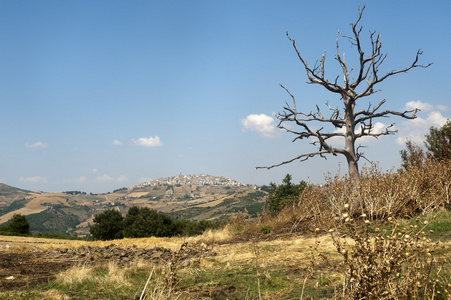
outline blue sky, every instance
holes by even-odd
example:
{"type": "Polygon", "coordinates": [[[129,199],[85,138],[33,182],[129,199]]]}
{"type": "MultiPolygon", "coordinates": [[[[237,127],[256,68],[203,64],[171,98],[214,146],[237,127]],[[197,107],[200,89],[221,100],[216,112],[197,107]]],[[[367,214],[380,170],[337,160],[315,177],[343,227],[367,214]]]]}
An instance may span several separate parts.
{"type": "MultiPolygon", "coordinates": [[[[228,177],[245,183],[264,184],[281,181],[286,173],[293,174],[294,181],[309,180],[315,183],[323,182],[325,173],[347,172],[344,158],[312,159],[269,170],[255,170],[256,166],[271,165],[315,149],[306,141],[290,142],[295,137],[275,129],[275,115],[289,98],[279,84],[286,86],[297,99],[298,108],[309,112],[317,104],[325,110],[324,102],[339,106],[339,99],[314,85],[307,85],[305,72],[285,34],[287,30],[309,63],[313,63],[327,51],[326,74],[333,78],[340,73],[334,58],[337,29],[346,34],[350,33],[350,23],[356,20],[359,1],[55,1],[0,1],[0,182],[25,189],[49,191],[81,190],[88,192],[106,192],[145,180],[182,174],[208,174],[228,177]]],[[[427,69],[418,69],[390,78],[379,86],[380,92],[359,104],[361,109],[385,99],[384,109],[399,110],[416,106],[423,109],[415,121],[394,118],[380,120],[384,125],[396,121],[397,135],[366,141],[365,154],[370,161],[378,161],[382,169],[399,168],[399,153],[407,137],[419,143],[430,126],[440,126],[450,117],[451,23],[451,1],[372,1],[367,3],[362,22],[362,40],[368,50],[368,30],[381,32],[383,49],[388,55],[380,73],[406,67],[412,62],[418,49],[422,49],[421,63],[435,63],[427,69]]],[[[339,40],[348,61],[352,62],[355,51],[346,40],[339,40]]]]}

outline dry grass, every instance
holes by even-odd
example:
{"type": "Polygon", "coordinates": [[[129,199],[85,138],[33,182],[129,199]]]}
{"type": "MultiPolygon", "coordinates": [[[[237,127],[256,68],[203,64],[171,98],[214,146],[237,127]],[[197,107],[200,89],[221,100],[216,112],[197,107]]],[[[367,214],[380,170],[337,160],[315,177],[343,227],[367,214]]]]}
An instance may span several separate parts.
{"type": "MultiPolygon", "coordinates": [[[[331,231],[331,235],[337,251],[344,259],[340,268],[343,275],[343,285],[340,298],[347,299],[360,299],[364,298],[377,299],[434,299],[434,295],[441,292],[438,287],[446,286],[448,280],[444,278],[439,279],[438,275],[447,261],[433,257],[432,253],[439,243],[433,243],[427,236],[424,230],[428,223],[420,224],[420,217],[417,218],[417,224],[409,227],[401,227],[394,219],[390,219],[393,228],[389,230],[376,227],[373,234],[369,229],[370,221],[365,213],[357,219],[350,217],[349,213],[344,213],[346,239],[331,231]],[[349,237],[353,241],[351,245],[348,241],[349,237]]],[[[345,206],[345,210],[349,210],[349,206],[345,206]]]]}
{"type": "Polygon", "coordinates": [[[59,283],[69,286],[89,280],[93,280],[95,278],[94,273],[94,267],[90,266],[83,265],[79,266],[76,266],[69,269],[58,274],[58,275],[56,279],[59,283]]]}
{"type": "Polygon", "coordinates": [[[105,270],[104,276],[98,276],[95,271],[99,266],[89,266],[83,265],[79,266],[75,266],[69,269],[58,274],[56,280],[59,283],[64,285],[71,286],[87,281],[95,282],[98,284],[103,286],[118,285],[128,286],[130,283],[127,278],[130,268],[120,268],[116,263],[112,262],[108,262],[105,266],[100,266],[102,268],[105,270]]]}
{"type": "Polygon", "coordinates": [[[445,161],[438,163],[432,160],[428,160],[419,168],[412,168],[407,171],[399,172],[383,172],[375,165],[363,169],[359,180],[351,180],[345,176],[341,177],[337,176],[327,178],[327,184],[323,187],[309,187],[303,190],[299,197],[299,201],[283,209],[276,215],[264,214],[254,221],[245,223],[243,219],[238,219],[231,223],[236,232],[246,232],[250,234],[259,234],[263,226],[269,226],[273,232],[313,232],[317,231],[326,232],[331,228],[342,226],[344,221],[341,217],[345,212],[345,204],[350,205],[350,215],[357,215],[366,214],[369,220],[385,220],[389,218],[409,218],[419,213],[423,215],[434,212],[443,207],[451,205],[451,161],[445,161]]]}
{"type": "MultiPolygon", "coordinates": [[[[13,251],[67,247],[116,245],[146,247],[153,245],[178,250],[168,266],[155,267],[144,261],[137,261],[129,267],[120,268],[113,264],[104,265],[100,274],[98,268],[82,266],[75,267],[60,274],[56,282],[74,293],[75,286],[88,282],[84,290],[95,288],[109,289],[107,294],[114,298],[119,290],[130,290],[129,297],[138,299],[149,277],[149,285],[144,291],[144,299],[222,299],[238,297],[245,299],[308,299],[312,298],[357,299],[446,299],[451,286],[448,254],[451,244],[450,240],[444,241],[445,249],[441,250],[428,236],[424,221],[430,219],[421,217],[450,205],[451,163],[437,164],[427,162],[423,167],[399,173],[383,173],[375,167],[363,170],[361,180],[354,181],[338,177],[330,178],[326,187],[320,188],[309,187],[302,192],[298,202],[275,215],[264,214],[257,219],[249,221],[239,216],[221,229],[205,231],[201,236],[185,238],[146,238],[91,242],[85,241],[66,241],[11,237],[0,237],[11,242],[13,251]],[[189,267],[180,268],[177,257],[186,249],[186,241],[190,245],[205,245],[216,253],[215,257],[203,259],[189,267]],[[415,216],[419,216],[416,223],[400,219],[415,216]],[[269,226],[271,233],[262,234],[262,226],[269,226]],[[136,279],[136,275],[145,272],[145,279],[136,279]]],[[[64,299],[68,293],[50,288],[43,297],[64,299]]]]}
{"type": "Polygon", "coordinates": [[[129,194],[127,194],[128,199],[129,198],[138,198],[143,197],[149,194],[149,192],[133,192],[129,194]]]}
{"type": "Polygon", "coordinates": [[[70,300],[71,298],[60,291],[55,289],[49,289],[43,293],[44,299],[53,300],[70,300]]]}

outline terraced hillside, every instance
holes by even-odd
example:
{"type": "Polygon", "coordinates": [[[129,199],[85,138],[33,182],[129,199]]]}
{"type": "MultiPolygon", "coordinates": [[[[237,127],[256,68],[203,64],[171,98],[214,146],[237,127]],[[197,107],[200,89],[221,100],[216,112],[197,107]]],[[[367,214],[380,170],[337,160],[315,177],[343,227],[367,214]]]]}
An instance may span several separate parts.
{"type": "Polygon", "coordinates": [[[267,198],[267,192],[256,186],[237,184],[234,180],[232,185],[227,185],[227,181],[220,181],[220,184],[168,184],[171,179],[159,180],[158,184],[136,186],[118,189],[111,193],[99,194],[89,194],[78,191],[72,191],[60,193],[51,193],[27,191],[5,185],[0,183],[0,225],[5,223],[15,214],[26,215],[33,231],[84,236],[89,232],[89,226],[93,224],[93,219],[96,214],[111,208],[115,208],[125,214],[131,206],[145,206],[170,215],[175,218],[184,218],[192,220],[199,220],[206,219],[211,220],[228,218],[237,214],[241,214],[248,218],[257,216],[262,210],[267,198]]]}

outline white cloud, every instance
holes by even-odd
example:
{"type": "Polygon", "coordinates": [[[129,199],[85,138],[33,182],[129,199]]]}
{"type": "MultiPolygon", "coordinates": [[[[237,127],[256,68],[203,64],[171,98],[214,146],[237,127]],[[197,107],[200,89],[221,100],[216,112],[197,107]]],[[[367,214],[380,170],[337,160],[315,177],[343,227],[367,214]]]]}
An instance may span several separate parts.
{"type": "MultiPolygon", "coordinates": [[[[375,137],[369,136],[364,136],[356,140],[356,144],[361,144],[363,145],[378,141],[379,138],[379,140],[384,136],[379,136],[377,140],[375,137]]],[[[378,134],[386,131],[387,125],[386,125],[381,122],[376,122],[373,126],[371,133],[372,134],[378,134]]],[[[329,146],[330,145],[331,145],[335,147],[344,147],[344,138],[340,136],[339,137],[335,137],[328,139],[329,146]]],[[[344,133],[345,131],[345,127],[341,127],[343,128],[338,128],[332,133],[344,133]]],[[[361,125],[359,128],[355,130],[356,135],[357,134],[361,133],[362,127],[361,125]]],[[[391,126],[390,130],[396,130],[396,128],[392,127],[391,126]]],[[[312,138],[312,141],[317,140],[312,138]]]]}
{"type": "Polygon", "coordinates": [[[38,141],[38,142],[33,143],[31,144],[27,143],[24,145],[28,148],[44,148],[48,147],[48,144],[43,142],[38,141]]]}
{"type": "Polygon", "coordinates": [[[113,145],[118,146],[122,145],[122,142],[118,141],[119,140],[114,140],[113,143],[113,145]]]}
{"type": "Polygon", "coordinates": [[[94,168],[93,170],[92,168],[92,173],[96,174],[97,172],[98,174],[98,170],[94,168]]]}
{"type": "Polygon", "coordinates": [[[122,175],[117,178],[117,182],[121,183],[122,182],[127,182],[129,181],[127,177],[123,175],[122,175]]]}
{"type": "Polygon", "coordinates": [[[434,111],[428,114],[427,121],[433,126],[437,127],[441,127],[446,124],[447,118],[443,116],[442,116],[441,112],[437,111],[434,111]]]}
{"type": "Polygon", "coordinates": [[[430,111],[434,109],[434,106],[428,103],[424,103],[418,100],[419,101],[410,101],[406,103],[405,108],[406,110],[410,110],[419,109],[422,111],[430,111]]]}
{"type": "Polygon", "coordinates": [[[132,141],[135,145],[149,147],[156,147],[163,146],[163,144],[158,136],[152,137],[151,136],[148,138],[144,137],[136,139],[132,139],[132,141]]]}
{"type": "Polygon", "coordinates": [[[107,182],[114,181],[114,178],[113,178],[106,174],[103,175],[98,177],[97,176],[97,181],[102,182],[107,182]]]}
{"type": "Polygon", "coordinates": [[[34,183],[43,182],[47,182],[47,179],[44,178],[39,176],[35,176],[33,177],[20,177],[19,180],[21,182],[27,182],[34,183]]]}
{"type": "Polygon", "coordinates": [[[264,114],[252,114],[241,120],[242,127],[243,131],[247,130],[254,131],[264,137],[273,137],[277,134],[276,127],[274,124],[274,118],[264,114]]]}
{"type": "MultiPolygon", "coordinates": [[[[371,132],[371,134],[379,134],[386,131],[387,125],[386,125],[381,122],[375,122],[377,123],[373,124],[373,128],[371,132]]],[[[357,141],[360,142],[367,144],[371,142],[375,142],[378,140],[374,137],[368,136],[364,136],[357,141]]],[[[394,127],[392,127],[389,129],[393,131],[396,130],[394,127]]],[[[362,129],[362,127],[359,127],[361,128],[357,131],[360,133],[362,129]]],[[[381,136],[377,138],[379,139],[384,136],[381,136]]]]}
{"type": "Polygon", "coordinates": [[[430,127],[441,127],[447,122],[447,118],[442,115],[440,111],[432,111],[424,118],[419,116],[415,119],[407,121],[402,122],[399,131],[399,135],[396,141],[398,145],[404,145],[407,140],[410,140],[417,144],[422,144],[425,139],[425,135],[429,133],[430,127]]]}

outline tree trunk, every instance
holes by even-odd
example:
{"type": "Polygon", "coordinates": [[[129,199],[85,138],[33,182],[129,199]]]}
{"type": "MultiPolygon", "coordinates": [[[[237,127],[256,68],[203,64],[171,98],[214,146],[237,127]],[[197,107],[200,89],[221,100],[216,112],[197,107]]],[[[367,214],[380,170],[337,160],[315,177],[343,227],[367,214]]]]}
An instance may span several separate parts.
{"type": "Polygon", "coordinates": [[[352,179],[356,179],[359,178],[359,173],[358,164],[356,159],[351,157],[352,156],[346,156],[348,165],[349,174],[352,179]]]}
{"type": "Polygon", "coordinates": [[[348,167],[349,174],[352,179],[357,179],[359,176],[359,172],[357,160],[357,156],[355,152],[355,123],[354,108],[355,104],[352,100],[343,95],[345,106],[345,115],[346,113],[345,120],[346,127],[345,138],[345,147],[344,147],[346,159],[347,159],[348,167]]]}

